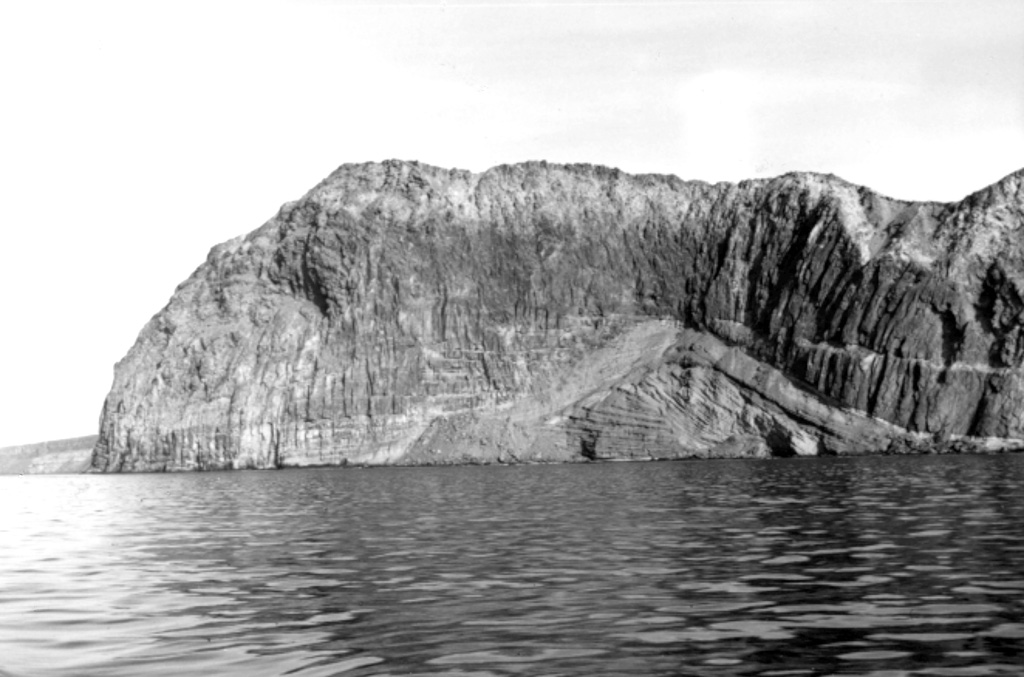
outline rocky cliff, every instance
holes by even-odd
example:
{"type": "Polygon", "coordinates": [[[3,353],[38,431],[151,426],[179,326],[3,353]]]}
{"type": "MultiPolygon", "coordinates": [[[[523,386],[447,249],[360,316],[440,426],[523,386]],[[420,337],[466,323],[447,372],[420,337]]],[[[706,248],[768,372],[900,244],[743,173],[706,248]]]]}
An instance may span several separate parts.
{"type": "Polygon", "coordinates": [[[1024,170],[953,205],[894,200],[831,176],[805,173],[716,185],[590,166],[535,163],[497,167],[479,174],[390,160],[381,164],[345,165],[253,233],[219,245],[146,327],[115,371],[91,465],[99,471],[127,471],[363,464],[840,454],[1024,448],[1024,335],[1024,170]]]}

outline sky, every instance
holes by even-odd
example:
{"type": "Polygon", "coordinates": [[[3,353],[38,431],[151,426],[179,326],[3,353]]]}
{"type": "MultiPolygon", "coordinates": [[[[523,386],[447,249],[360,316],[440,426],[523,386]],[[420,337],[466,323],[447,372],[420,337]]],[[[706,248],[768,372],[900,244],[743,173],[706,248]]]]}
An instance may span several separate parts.
{"type": "Polygon", "coordinates": [[[1018,0],[932,1],[808,0],[404,2],[181,0],[55,2],[0,2],[0,196],[3,202],[0,278],[0,447],[95,433],[116,362],[214,244],[255,229],[341,164],[397,158],[473,170],[519,161],[583,162],[712,181],[772,176],[795,170],[829,172],[897,198],[954,201],[1024,166],[1024,3],[1018,0]]]}

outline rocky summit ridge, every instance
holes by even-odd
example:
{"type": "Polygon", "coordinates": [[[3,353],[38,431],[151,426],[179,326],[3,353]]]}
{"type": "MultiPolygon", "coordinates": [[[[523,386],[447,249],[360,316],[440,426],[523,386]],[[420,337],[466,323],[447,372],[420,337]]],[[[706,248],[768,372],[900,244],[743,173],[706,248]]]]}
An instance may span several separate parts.
{"type": "Polygon", "coordinates": [[[829,175],[805,173],[716,185],[659,175],[632,175],[599,166],[529,163],[499,166],[478,174],[398,161],[343,166],[256,231],[217,246],[144,329],[115,369],[114,384],[105,401],[91,468],[100,471],[148,471],[356,464],[412,464],[1014,450],[1024,448],[1024,336],[1024,170],[953,204],[900,201],[829,175]]]}

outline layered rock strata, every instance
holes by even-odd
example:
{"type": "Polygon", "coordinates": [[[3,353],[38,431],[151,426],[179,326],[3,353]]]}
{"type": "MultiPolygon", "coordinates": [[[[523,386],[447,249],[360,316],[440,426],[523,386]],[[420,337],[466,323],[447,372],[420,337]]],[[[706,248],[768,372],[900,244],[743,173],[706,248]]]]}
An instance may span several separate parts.
{"type": "Polygon", "coordinates": [[[685,182],[673,176],[631,175],[599,166],[534,163],[497,167],[479,174],[390,160],[381,164],[345,165],[251,234],[219,245],[146,327],[115,371],[91,465],[99,471],[136,471],[297,466],[875,453],[914,450],[988,450],[1024,448],[1024,335],[1024,171],[952,205],[894,200],[831,176],[803,173],[736,184],[685,182]]]}

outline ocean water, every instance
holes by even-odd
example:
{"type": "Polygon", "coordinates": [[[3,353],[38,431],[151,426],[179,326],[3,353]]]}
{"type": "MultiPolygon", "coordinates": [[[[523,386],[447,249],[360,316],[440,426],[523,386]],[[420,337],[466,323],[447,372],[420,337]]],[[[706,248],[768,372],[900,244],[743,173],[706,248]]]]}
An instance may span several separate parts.
{"type": "Polygon", "coordinates": [[[448,675],[461,677],[603,675],[949,675],[1024,675],[1024,455],[836,458],[498,467],[327,469],[170,475],[0,477],[0,674],[31,676],[258,675],[448,675]]]}

